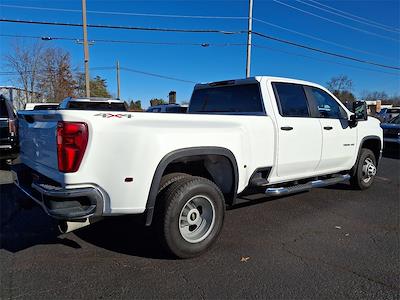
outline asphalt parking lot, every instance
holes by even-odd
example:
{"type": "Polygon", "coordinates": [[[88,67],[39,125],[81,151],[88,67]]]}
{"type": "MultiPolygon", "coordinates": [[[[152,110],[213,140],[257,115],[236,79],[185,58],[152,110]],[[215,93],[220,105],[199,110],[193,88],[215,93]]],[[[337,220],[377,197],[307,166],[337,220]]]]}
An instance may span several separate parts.
{"type": "Polygon", "coordinates": [[[116,218],[105,220],[73,233],[61,235],[57,232],[56,223],[44,214],[39,207],[16,192],[10,181],[10,171],[0,170],[1,238],[0,261],[1,299],[16,298],[222,298],[314,299],[327,298],[343,299],[358,298],[400,299],[400,248],[399,243],[400,191],[400,159],[383,158],[376,181],[372,188],[363,192],[351,190],[347,183],[277,199],[267,199],[257,195],[258,200],[227,211],[224,228],[218,241],[211,251],[198,258],[187,260],[173,260],[162,253],[149,230],[138,225],[130,218],[116,218]]]}

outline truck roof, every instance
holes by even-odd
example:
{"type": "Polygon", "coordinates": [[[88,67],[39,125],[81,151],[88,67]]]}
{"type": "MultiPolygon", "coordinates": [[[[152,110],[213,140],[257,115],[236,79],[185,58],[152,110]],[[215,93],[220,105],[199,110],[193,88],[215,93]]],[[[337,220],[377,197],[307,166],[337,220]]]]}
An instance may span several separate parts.
{"type": "Polygon", "coordinates": [[[325,89],[324,87],[313,82],[302,80],[290,78],[280,77],[265,75],[258,75],[260,76],[255,76],[247,78],[226,80],[213,82],[204,83],[200,83],[195,85],[195,89],[199,89],[204,88],[222,86],[231,85],[246,84],[258,82],[262,81],[260,80],[274,81],[292,83],[319,87],[325,89]]]}

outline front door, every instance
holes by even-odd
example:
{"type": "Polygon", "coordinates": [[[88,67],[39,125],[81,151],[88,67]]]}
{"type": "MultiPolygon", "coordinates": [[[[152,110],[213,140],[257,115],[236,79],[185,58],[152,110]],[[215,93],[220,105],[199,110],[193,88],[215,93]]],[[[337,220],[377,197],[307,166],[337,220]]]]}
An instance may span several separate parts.
{"type": "Polygon", "coordinates": [[[344,170],[351,167],[354,162],[356,147],[356,141],[357,133],[356,128],[351,128],[348,123],[348,115],[338,102],[334,98],[324,91],[318,88],[310,87],[311,96],[313,97],[314,103],[317,108],[317,116],[319,120],[323,135],[322,136],[322,152],[321,161],[316,171],[323,171],[332,172],[344,170]]]}

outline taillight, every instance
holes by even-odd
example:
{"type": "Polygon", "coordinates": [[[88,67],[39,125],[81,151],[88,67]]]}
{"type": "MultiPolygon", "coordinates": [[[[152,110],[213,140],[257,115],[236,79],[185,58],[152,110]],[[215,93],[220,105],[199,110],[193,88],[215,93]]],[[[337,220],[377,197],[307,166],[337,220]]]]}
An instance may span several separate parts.
{"type": "Polygon", "coordinates": [[[17,131],[16,120],[9,120],[8,124],[9,126],[9,132],[11,136],[15,136],[17,135],[17,131]]]}
{"type": "Polygon", "coordinates": [[[72,172],[76,172],[78,170],[85,152],[88,140],[88,129],[86,123],[76,122],[58,122],[57,129],[57,144],[58,166],[59,171],[66,173],[72,172]]]}

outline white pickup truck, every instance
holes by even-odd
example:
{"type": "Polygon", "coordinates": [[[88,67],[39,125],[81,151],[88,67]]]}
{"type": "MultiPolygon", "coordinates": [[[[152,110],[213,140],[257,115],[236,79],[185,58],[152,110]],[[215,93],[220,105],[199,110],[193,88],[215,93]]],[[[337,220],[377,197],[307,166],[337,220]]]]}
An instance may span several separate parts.
{"type": "Polygon", "coordinates": [[[164,246],[177,257],[192,257],[206,251],[217,238],[222,228],[226,206],[235,205],[240,194],[250,191],[261,192],[268,196],[284,195],[350,180],[354,187],[361,190],[370,187],[373,182],[382,148],[382,131],[376,118],[367,117],[365,103],[355,102],[354,113],[348,110],[325,88],[313,83],[291,79],[260,76],[242,80],[232,80],[195,85],[187,114],[169,114],[71,110],[23,111],[19,113],[21,159],[22,164],[14,166],[15,184],[41,205],[50,216],[66,222],[67,226],[81,227],[98,218],[130,214],[144,214],[146,225],[154,225],[164,246]]]}

